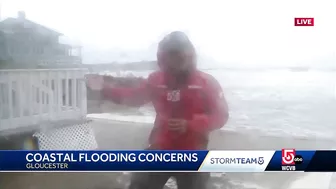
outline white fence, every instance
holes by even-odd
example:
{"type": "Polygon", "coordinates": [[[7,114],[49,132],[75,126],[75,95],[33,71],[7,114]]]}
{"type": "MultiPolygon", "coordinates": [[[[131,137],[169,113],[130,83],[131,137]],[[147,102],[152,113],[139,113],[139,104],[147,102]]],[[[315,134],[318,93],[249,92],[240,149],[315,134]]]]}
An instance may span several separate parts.
{"type": "Polygon", "coordinates": [[[46,70],[39,69],[37,70],[0,70],[0,131],[11,129],[16,129],[56,121],[81,119],[86,116],[87,111],[86,92],[86,88],[84,78],[86,71],[85,69],[44,69],[46,70]]]}

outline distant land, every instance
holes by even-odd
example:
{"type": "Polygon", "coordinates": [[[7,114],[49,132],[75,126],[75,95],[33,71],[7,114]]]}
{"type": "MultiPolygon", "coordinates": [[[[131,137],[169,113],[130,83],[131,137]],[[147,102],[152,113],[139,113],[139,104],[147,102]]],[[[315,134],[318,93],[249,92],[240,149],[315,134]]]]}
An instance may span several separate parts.
{"type": "MultiPolygon", "coordinates": [[[[75,65],[71,64],[64,64],[46,65],[42,65],[31,67],[27,67],[24,65],[13,65],[7,68],[2,68],[0,64],[0,69],[50,69],[73,68],[87,68],[90,72],[119,71],[138,71],[157,70],[158,66],[156,61],[136,61],[127,63],[125,62],[121,63],[117,62],[107,63],[85,64],[79,64],[75,65]]],[[[303,66],[299,65],[295,66],[286,66],[288,65],[280,66],[255,66],[247,65],[245,66],[241,64],[240,65],[226,64],[226,63],[214,65],[212,64],[199,64],[199,69],[204,70],[226,70],[249,71],[256,71],[279,70],[286,70],[294,72],[305,72],[311,70],[317,70],[331,72],[336,72],[336,61],[334,66],[303,66]]]]}
{"type": "Polygon", "coordinates": [[[121,63],[114,63],[96,64],[82,64],[82,67],[88,68],[91,72],[100,72],[109,70],[113,71],[126,70],[131,70],[136,71],[136,70],[140,71],[145,70],[156,70],[158,67],[156,63],[156,61],[143,61],[139,62],[121,63]]]}
{"type": "MultiPolygon", "coordinates": [[[[154,70],[158,69],[158,67],[156,61],[140,61],[142,62],[120,63],[116,63],[94,64],[84,64],[80,66],[87,68],[92,72],[114,71],[139,71],[154,70]]],[[[204,67],[200,69],[205,70],[217,70],[215,69],[224,70],[236,70],[247,71],[280,70],[286,70],[296,72],[303,72],[311,70],[332,71],[330,72],[336,71],[336,68],[314,68],[306,66],[279,66],[277,67],[204,67]]]]}

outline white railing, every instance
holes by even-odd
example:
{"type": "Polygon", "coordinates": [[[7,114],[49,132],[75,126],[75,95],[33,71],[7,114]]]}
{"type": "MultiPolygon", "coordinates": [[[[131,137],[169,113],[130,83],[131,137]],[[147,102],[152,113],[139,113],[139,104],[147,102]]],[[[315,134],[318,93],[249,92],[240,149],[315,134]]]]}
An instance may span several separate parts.
{"type": "Polygon", "coordinates": [[[87,111],[86,92],[86,88],[84,78],[86,71],[85,69],[43,69],[31,70],[0,70],[0,131],[25,127],[41,124],[43,127],[43,123],[67,120],[81,119],[86,116],[87,111]]]}

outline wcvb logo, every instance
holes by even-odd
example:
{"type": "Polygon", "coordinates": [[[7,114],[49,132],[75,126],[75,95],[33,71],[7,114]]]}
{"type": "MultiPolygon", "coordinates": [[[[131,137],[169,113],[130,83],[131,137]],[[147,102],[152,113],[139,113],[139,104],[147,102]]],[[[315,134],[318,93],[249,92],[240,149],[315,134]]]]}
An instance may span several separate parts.
{"type": "Polygon", "coordinates": [[[294,18],[294,25],[297,26],[314,26],[314,18],[294,18]]]}
{"type": "Polygon", "coordinates": [[[296,153],[294,149],[282,149],[282,165],[293,165],[295,164],[294,160],[296,153]]]}

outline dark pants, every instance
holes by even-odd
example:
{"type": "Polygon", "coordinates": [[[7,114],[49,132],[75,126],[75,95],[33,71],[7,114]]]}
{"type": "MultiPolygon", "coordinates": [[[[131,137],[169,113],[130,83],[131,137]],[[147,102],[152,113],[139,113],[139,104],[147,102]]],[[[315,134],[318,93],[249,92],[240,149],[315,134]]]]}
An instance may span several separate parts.
{"type": "Polygon", "coordinates": [[[140,173],[133,173],[132,175],[131,184],[129,188],[130,189],[163,189],[164,186],[170,177],[174,177],[175,178],[177,183],[178,189],[206,189],[207,187],[207,183],[209,179],[210,175],[209,173],[174,173],[168,172],[150,173],[146,173],[142,172],[140,173]]]}

